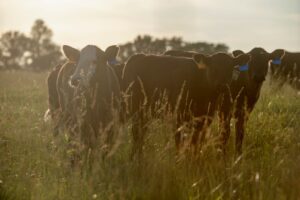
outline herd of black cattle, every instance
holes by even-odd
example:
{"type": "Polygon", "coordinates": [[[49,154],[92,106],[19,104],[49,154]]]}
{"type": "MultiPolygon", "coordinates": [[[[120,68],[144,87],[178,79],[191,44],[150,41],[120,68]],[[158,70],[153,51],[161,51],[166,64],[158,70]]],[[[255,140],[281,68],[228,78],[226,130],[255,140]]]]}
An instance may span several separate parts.
{"type": "Polygon", "coordinates": [[[118,46],[110,46],[104,51],[94,45],[88,45],[80,51],[69,46],[65,45],[62,50],[68,61],[62,65],[56,66],[51,72],[48,77],[49,108],[45,115],[51,117],[55,123],[54,134],[67,130],[71,135],[79,135],[84,145],[93,148],[100,133],[105,131],[112,135],[114,125],[132,120],[132,155],[141,155],[149,118],[155,118],[163,116],[167,113],[175,116],[174,133],[176,147],[179,151],[187,143],[196,152],[201,148],[201,144],[205,141],[205,133],[212,121],[214,114],[218,112],[220,136],[220,148],[225,152],[225,147],[230,135],[230,120],[235,117],[235,129],[236,135],[235,139],[236,151],[239,155],[242,151],[242,144],[245,131],[245,126],[250,114],[259,98],[262,85],[270,67],[271,73],[271,78],[288,81],[299,87],[300,73],[300,53],[292,53],[279,49],[269,53],[262,48],[255,48],[246,53],[238,49],[231,54],[219,53],[207,55],[196,52],[189,52],[173,50],[168,51],[161,55],[153,55],[137,54],[130,57],[126,63],[122,64],[115,61],[119,50],[118,46]],[[185,127],[189,127],[190,137],[189,142],[185,140],[185,127]]]}

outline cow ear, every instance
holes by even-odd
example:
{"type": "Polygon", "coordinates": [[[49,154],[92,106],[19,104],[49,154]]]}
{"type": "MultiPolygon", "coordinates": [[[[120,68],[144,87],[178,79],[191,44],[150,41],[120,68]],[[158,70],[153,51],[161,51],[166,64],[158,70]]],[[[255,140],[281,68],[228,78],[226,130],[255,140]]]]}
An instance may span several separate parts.
{"type": "Polygon", "coordinates": [[[197,54],[193,56],[193,58],[197,65],[199,69],[206,69],[209,62],[209,56],[208,56],[201,54],[197,54]]]}
{"type": "Polygon", "coordinates": [[[278,49],[274,50],[272,53],[268,54],[270,55],[269,59],[271,60],[272,59],[282,59],[284,57],[285,53],[286,52],[282,49],[278,49]]]}
{"type": "Polygon", "coordinates": [[[69,61],[73,62],[77,62],[79,58],[80,53],[79,50],[76,49],[72,47],[67,45],[63,45],[62,49],[63,49],[64,54],[69,61]]]}
{"type": "Polygon", "coordinates": [[[239,65],[243,65],[249,63],[250,59],[251,61],[251,56],[248,54],[240,54],[242,55],[238,55],[238,56],[233,58],[234,62],[234,66],[239,65]]]}
{"type": "Polygon", "coordinates": [[[234,57],[236,57],[240,55],[245,54],[242,50],[234,50],[232,53],[234,57]]]}
{"type": "Polygon", "coordinates": [[[118,46],[114,45],[112,46],[107,47],[107,49],[105,51],[105,56],[108,61],[113,60],[115,60],[118,54],[120,48],[118,46]]]}

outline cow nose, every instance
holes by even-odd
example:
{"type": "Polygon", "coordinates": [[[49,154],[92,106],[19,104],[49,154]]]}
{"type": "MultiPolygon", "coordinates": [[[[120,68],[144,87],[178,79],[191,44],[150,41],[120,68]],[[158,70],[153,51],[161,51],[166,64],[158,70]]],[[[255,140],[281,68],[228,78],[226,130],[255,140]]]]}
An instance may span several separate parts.
{"type": "Polygon", "coordinates": [[[75,87],[79,85],[80,79],[79,77],[72,77],[70,81],[72,86],[76,86],[75,87]]]}

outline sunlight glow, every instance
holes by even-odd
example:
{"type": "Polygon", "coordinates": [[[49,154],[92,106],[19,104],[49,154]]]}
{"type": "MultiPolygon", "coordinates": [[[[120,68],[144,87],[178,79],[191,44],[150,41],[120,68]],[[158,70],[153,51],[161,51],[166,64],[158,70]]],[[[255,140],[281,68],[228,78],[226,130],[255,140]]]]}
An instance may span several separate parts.
{"type": "Polygon", "coordinates": [[[222,42],[227,44],[232,48],[236,48],[248,50],[255,44],[270,50],[279,47],[294,50],[300,49],[300,2],[296,0],[290,0],[288,4],[278,0],[250,0],[242,1],[230,0],[223,2],[216,0],[202,0],[172,1],[162,0],[158,1],[152,0],[116,0],[112,1],[102,0],[90,0],[86,1],[76,0],[28,0],[24,3],[17,0],[0,0],[0,32],[14,29],[29,33],[34,20],[42,18],[54,32],[54,40],[61,44],[66,43],[82,46],[88,43],[93,43],[106,46],[110,44],[121,43],[131,40],[138,34],[149,34],[158,37],[170,37],[175,35],[183,37],[187,40],[196,41],[222,42]]]}

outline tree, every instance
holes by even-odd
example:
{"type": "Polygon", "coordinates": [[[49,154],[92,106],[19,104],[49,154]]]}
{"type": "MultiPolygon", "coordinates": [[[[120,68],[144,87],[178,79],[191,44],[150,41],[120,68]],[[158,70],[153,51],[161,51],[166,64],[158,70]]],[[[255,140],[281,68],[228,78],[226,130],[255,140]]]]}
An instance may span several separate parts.
{"type": "MultiPolygon", "coordinates": [[[[52,41],[53,32],[42,19],[37,19],[34,23],[31,29],[30,36],[28,37],[24,34],[17,31],[9,31],[3,34],[0,39],[0,68],[14,69],[27,68],[39,71],[48,69],[61,62],[62,62],[62,55],[60,51],[60,47],[52,41]]],[[[161,38],[155,38],[149,35],[138,35],[132,42],[128,42],[120,45],[119,60],[124,63],[131,56],[137,53],[154,54],[161,54],[168,50],[174,49],[177,50],[194,51],[209,54],[217,52],[228,52],[229,47],[225,44],[218,44],[203,42],[186,42],[181,37],[161,38]]]]}
{"type": "Polygon", "coordinates": [[[31,29],[31,37],[32,41],[31,46],[31,53],[28,59],[30,59],[30,67],[35,70],[44,70],[50,68],[61,60],[61,55],[59,46],[58,46],[52,42],[52,38],[53,34],[52,30],[47,26],[43,20],[39,19],[34,22],[34,24],[31,29]]]}
{"type": "Polygon", "coordinates": [[[183,41],[181,37],[172,37],[171,39],[167,40],[167,50],[174,49],[182,49],[183,45],[183,41]]]}
{"type": "Polygon", "coordinates": [[[3,33],[0,39],[1,58],[1,62],[5,68],[10,69],[20,69],[18,68],[24,67],[25,64],[23,58],[24,53],[29,50],[30,46],[30,38],[26,37],[24,34],[17,31],[10,31],[3,33]]]}
{"type": "Polygon", "coordinates": [[[195,51],[201,53],[211,54],[217,52],[228,52],[228,46],[224,44],[218,44],[203,42],[186,42],[180,37],[164,38],[160,39],[158,38],[154,38],[149,35],[143,35],[145,36],[138,35],[132,42],[128,42],[120,46],[120,51],[119,56],[120,60],[124,62],[132,55],[136,53],[155,54],[161,54],[167,50],[176,49],[174,50],[195,51]]]}
{"type": "Polygon", "coordinates": [[[220,43],[222,44],[217,44],[215,47],[215,51],[220,52],[228,52],[229,51],[229,47],[225,44],[224,44],[220,43]]]}
{"type": "Polygon", "coordinates": [[[2,34],[0,40],[0,68],[9,69],[31,68],[38,71],[48,69],[52,67],[61,61],[61,54],[59,46],[52,42],[53,33],[51,29],[47,27],[43,20],[38,19],[34,23],[31,30],[30,37],[28,37],[24,34],[17,31],[9,31],[2,34]]]}
{"type": "Polygon", "coordinates": [[[32,43],[33,47],[32,52],[34,55],[34,57],[39,57],[47,52],[47,48],[50,44],[51,47],[51,40],[53,35],[52,30],[48,28],[43,20],[39,19],[35,21],[34,24],[31,29],[31,36],[33,44],[32,43]]]}

